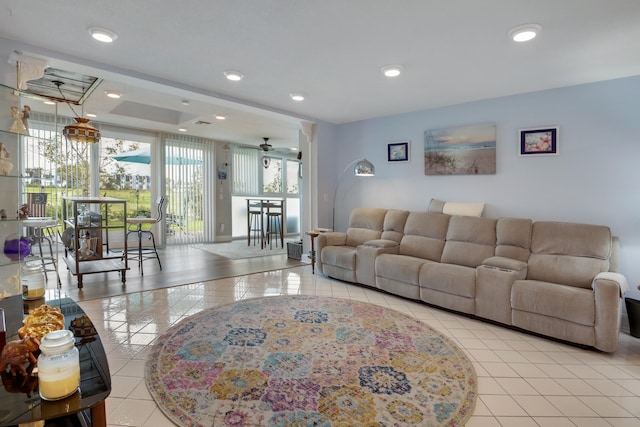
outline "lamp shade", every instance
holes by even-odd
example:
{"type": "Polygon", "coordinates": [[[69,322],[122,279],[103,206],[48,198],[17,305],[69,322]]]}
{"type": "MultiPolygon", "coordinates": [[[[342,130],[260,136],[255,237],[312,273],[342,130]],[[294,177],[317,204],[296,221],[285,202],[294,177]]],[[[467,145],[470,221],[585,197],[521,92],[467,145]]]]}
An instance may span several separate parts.
{"type": "Polygon", "coordinates": [[[355,165],[354,170],[354,174],[357,176],[375,176],[375,168],[373,164],[366,159],[362,159],[355,165]]]}
{"type": "Polygon", "coordinates": [[[338,178],[334,192],[333,205],[332,227],[335,229],[335,227],[336,196],[337,196],[339,186],[342,179],[351,166],[355,165],[353,170],[355,176],[363,177],[375,175],[375,169],[374,165],[365,158],[361,158],[363,159],[353,161],[346,166],[338,178]]]}
{"type": "Polygon", "coordinates": [[[100,138],[100,132],[90,124],[88,119],[76,117],[75,119],[76,123],[64,127],[63,134],[67,140],[77,142],[92,143],[99,142],[100,138]]]}

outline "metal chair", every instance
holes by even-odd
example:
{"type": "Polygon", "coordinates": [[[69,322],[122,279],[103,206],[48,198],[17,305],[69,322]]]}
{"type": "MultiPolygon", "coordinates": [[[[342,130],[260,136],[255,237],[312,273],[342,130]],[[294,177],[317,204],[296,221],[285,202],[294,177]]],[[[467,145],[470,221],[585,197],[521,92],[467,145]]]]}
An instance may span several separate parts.
{"type": "Polygon", "coordinates": [[[154,235],[152,231],[152,226],[160,222],[163,217],[163,208],[165,201],[165,197],[159,197],[157,200],[157,218],[127,218],[128,229],[127,236],[127,241],[130,234],[136,233],[138,237],[138,246],[137,255],[130,257],[129,260],[136,260],[142,276],[143,274],[143,261],[147,259],[157,259],[161,271],[162,269],[161,261],[156,247],[154,235]],[[152,247],[143,247],[142,242],[143,235],[147,236],[147,239],[152,241],[152,247]]]}
{"type": "Polygon", "coordinates": [[[267,212],[267,240],[269,244],[269,248],[272,249],[273,239],[274,234],[276,238],[276,249],[278,246],[278,240],[280,240],[282,248],[284,245],[282,227],[282,212],[267,212]]]}
{"type": "Polygon", "coordinates": [[[253,236],[253,244],[255,247],[257,241],[259,241],[262,248],[264,242],[264,234],[262,226],[262,214],[260,210],[253,210],[249,212],[249,229],[250,233],[248,241],[249,245],[251,244],[251,239],[253,236]]]}
{"type": "Polygon", "coordinates": [[[61,287],[61,282],[58,270],[57,259],[57,253],[53,250],[56,243],[56,234],[58,230],[58,225],[57,220],[50,218],[29,218],[22,221],[23,225],[27,228],[29,236],[31,239],[31,255],[37,257],[34,250],[36,244],[39,252],[39,257],[45,277],[48,280],[47,272],[54,272],[56,276],[58,287],[61,287]],[[43,243],[48,244],[48,253],[43,248],[43,243]]]}
{"type": "Polygon", "coordinates": [[[279,200],[272,200],[265,203],[266,211],[267,225],[266,240],[269,244],[269,248],[272,249],[273,240],[274,234],[276,238],[276,249],[278,246],[278,240],[280,240],[281,247],[284,247],[283,222],[282,224],[283,212],[283,201],[279,200]]]}

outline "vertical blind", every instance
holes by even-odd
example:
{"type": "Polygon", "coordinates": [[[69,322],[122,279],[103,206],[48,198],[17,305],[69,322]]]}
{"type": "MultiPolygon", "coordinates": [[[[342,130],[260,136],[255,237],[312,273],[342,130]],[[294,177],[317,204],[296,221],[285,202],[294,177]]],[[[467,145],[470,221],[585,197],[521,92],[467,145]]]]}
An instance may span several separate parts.
{"type": "Polygon", "coordinates": [[[214,158],[215,154],[213,141],[207,139],[171,134],[163,135],[165,171],[165,192],[168,199],[167,210],[167,225],[172,236],[167,240],[167,244],[181,244],[198,243],[213,241],[215,229],[214,184],[215,186],[214,168],[209,166],[215,164],[214,158]]]}
{"type": "Polygon", "coordinates": [[[233,160],[232,164],[233,178],[232,182],[233,186],[232,193],[238,196],[253,196],[261,194],[260,183],[260,175],[261,171],[258,167],[259,161],[259,151],[255,149],[240,147],[235,147],[233,151],[233,160]]]}
{"type": "MultiPolygon", "coordinates": [[[[215,237],[215,151],[214,141],[209,139],[164,133],[161,137],[162,146],[160,164],[165,164],[165,189],[158,189],[168,197],[167,210],[167,227],[171,227],[173,236],[167,243],[183,244],[213,241],[215,237]]],[[[64,126],[75,123],[74,119],[57,116],[44,113],[31,112],[30,121],[30,133],[34,138],[26,138],[27,142],[22,148],[21,159],[24,168],[33,174],[29,191],[36,191],[34,185],[59,186],[63,195],[93,195],[91,170],[97,170],[96,155],[99,150],[94,150],[94,144],[79,144],[71,145],[61,136],[61,131],[64,126]],[[43,138],[51,141],[46,147],[46,155],[37,148],[43,138]],[[56,162],[60,168],[56,170],[56,162]]],[[[257,150],[247,150],[247,157],[252,157],[253,167],[246,170],[253,170],[253,184],[247,190],[254,191],[258,188],[256,174],[257,150]]],[[[93,126],[100,129],[100,124],[92,122],[93,126]]],[[[55,206],[55,200],[50,200],[48,204],[55,206]]],[[[246,183],[252,180],[243,179],[246,183]]]]}
{"type": "Polygon", "coordinates": [[[29,136],[23,138],[23,142],[20,146],[20,158],[16,167],[20,168],[20,174],[29,178],[25,182],[21,181],[25,187],[21,189],[22,196],[20,202],[27,203],[30,216],[40,217],[49,216],[57,216],[57,194],[56,187],[59,182],[58,180],[55,160],[58,158],[60,150],[59,144],[60,140],[56,130],[56,126],[53,116],[38,120],[38,115],[32,113],[29,119],[29,136]]]}
{"type": "MultiPolygon", "coordinates": [[[[61,132],[64,126],[75,123],[74,119],[58,116],[56,121],[56,116],[45,113],[31,112],[30,121],[30,135],[34,138],[27,138],[23,162],[25,170],[32,170],[36,173],[47,173],[55,175],[56,184],[62,191],[63,195],[87,196],[92,195],[91,172],[93,166],[91,158],[94,144],[82,143],[72,143],[62,136],[61,132]],[[57,162],[59,169],[54,170],[57,162]]],[[[91,124],[99,130],[99,124],[91,124]]]]}

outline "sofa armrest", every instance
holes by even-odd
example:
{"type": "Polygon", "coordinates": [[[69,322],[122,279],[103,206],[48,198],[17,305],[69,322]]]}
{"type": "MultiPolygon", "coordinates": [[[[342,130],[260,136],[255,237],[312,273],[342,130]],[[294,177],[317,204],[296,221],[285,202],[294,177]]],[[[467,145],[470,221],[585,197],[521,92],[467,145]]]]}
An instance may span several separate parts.
{"type": "MultiPolygon", "coordinates": [[[[386,239],[377,239],[373,240],[370,240],[364,243],[360,246],[363,246],[375,248],[388,249],[397,248],[399,247],[399,243],[395,241],[386,239]]],[[[392,252],[384,252],[387,253],[394,253],[392,252]]]]}
{"type": "Polygon", "coordinates": [[[497,256],[493,256],[484,260],[482,264],[483,266],[496,268],[502,270],[514,271],[518,272],[527,269],[527,263],[525,262],[509,258],[497,256]]]}
{"type": "Polygon", "coordinates": [[[342,246],[346,245],[347,236],[345,232],[325,232],[319,234],[317,238],[317,244],[318,248],[326,246],[342,246]]]}
{"type": "Polygon", "coordinates": [[[628,292],[629,288],[628,282],[625,276],[619,273],[611,272],[600,272],[594,279],[592,283],[592,288],[595,291],[598,286],[614,286],[618,288],[619,294],[621,298],[624,297],[625,292],[628,292]]]}
{"type": "Polygon", "coordinates": [[[597,274],[592,283],[592,287],[594,292],[595,308],[595,323],[594,327],[595,335],[595,343],[594,347],[606,352],[614,352],[617,348],[621,317],[621,299],[628,288],[628,283],[625,277],[619,273],[607,272],[597,274]]]}
{"type": "Polygon", "coordinates": [[[383,239],[377,239],[368,241],[358,246],[356,250],[356,275],[358,283],[374,287],[376,286],[375,263],[377,257],[382,254],[398,254],[399,250],[399,244],[395,241],[383,239]]]}
{"type": "Polygon", "coordinates": [[[323,248],[327,246],[345,246],[346,244],[347,236],[345,232],[322,232],[317,236],[314,248],[316,252],[315,256],[316,260],[316,267],[319,272],[323,271],[321,255],[323,248]]]}
{"type": "Polygon", "coordinates": [[[525,262],[505,257],[498,256],[494,256],[485,259],[482,264],[476,268],[475,313],[478,316],[508,325],[512,325],[512,316],[511,301],[512,287],[516,280],[522,280],[526,278],[527,274],[527,265],[525,262]]]}

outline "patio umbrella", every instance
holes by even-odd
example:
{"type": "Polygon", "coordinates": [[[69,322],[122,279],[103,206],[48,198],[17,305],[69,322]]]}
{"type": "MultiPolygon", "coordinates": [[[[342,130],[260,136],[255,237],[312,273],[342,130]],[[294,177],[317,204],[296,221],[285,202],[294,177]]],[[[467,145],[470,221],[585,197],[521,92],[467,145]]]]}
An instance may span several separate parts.
{"type": "MultiPolygon", "coordinates": [[[[115,161],[125,162],[147,164],[151,163],[150,149],[147,147],[111,156],[115,161]]],[[[201,160],[178,156],[172,156],[166,158],[166,163],[170,165],[196,165],[203,164],[201,160]]]]}

